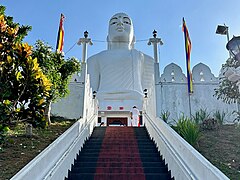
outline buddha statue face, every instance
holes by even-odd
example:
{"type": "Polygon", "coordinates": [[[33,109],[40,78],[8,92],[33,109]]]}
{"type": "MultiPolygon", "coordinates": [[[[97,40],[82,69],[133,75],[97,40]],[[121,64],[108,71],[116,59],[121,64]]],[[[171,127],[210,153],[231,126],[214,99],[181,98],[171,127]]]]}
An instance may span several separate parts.
{"type": "Polygon", "coordinates": [[[110,44],[115,43],[123,43],[132,44],[134,40],[133,29],[132,21],[131,20],[127,14],[123,13],[117,13],[110,19],[109,23],[108,40],[108,41],[110,44]]]}

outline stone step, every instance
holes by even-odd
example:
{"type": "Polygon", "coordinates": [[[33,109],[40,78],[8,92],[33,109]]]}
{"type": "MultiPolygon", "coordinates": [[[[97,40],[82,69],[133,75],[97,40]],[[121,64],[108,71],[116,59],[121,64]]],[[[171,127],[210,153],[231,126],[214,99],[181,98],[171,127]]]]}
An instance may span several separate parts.
{"type": "MultiPolygon", "coordinates": [[[[100,149],[97,149],[89,147],[90,148],[82,148],[80,152],[80,153],[85,152],[99,153],[100,151],[100,149]]],[[[144,153],[158,153],[159,155],[159,151],[155,148],[156,149],[149,148],[151,149],[145,149],[137,150],[141,153],[139,154],[144,153]]],[[[113,151],[117,153],[121,153],[124,152],[125,149],[123,148],[117,148],[113,151]]],[[[128,151],[129,153],[133,153],[136,151],[133,149],[129,149],[128,151]]],[[[107,150],[106,152],[108,152],[107,150]]]]}
{"type": "Polygon", "coordinates": [[[67,179],[70,180],[79,180],[77,179],[86,180],[99,180],[97,179],[106,180],[170,180],[171,178],[171,174],[169,173],[163,174],[161,173],[157,174],[153,174],[135,173],[111,173],[100,173],[93,174],[91,173],[71,173],[67,179]]]}
{"type": "Polygon", "coordinates": [[[143,162],[160,162],[164,161],[158,156],[152,157],[142,157],[139,159],[134,158],[136,157],[107,157],[109,158],[105,157],[88,157],[85,156],[81,157],[76,158],[78,159],[76,160],[81,161],[84,162],[82,161],[88,162],[86,161],[93,162],[98,162],[96,161],[105,162],[109,162],[107,163],[114,162],[120,162],[118,163],[127,162],[139,162],[141,160],[143,162]]]}
{"type": "MultiPolygon", "coordinates": [[[[136,142],[135,138],[134,140],[124,139],[107,139],[109,140],[105,143],[110,143],[108,144],[112,143],[119,144],[127,143],[129,144],[134,142],[136,143],[136,142]]],[[[155,144],[154,142],[149,140],[150,139],[141,139],[143,140],[139,140],[137,143],[137,144],[152,144],[156,145],[155,144]]],[[[100,140],[90,139],[92,140],[87,140],[85,143],[85,144],[90,143],[102,144],[103,140],[98,139],[100,140]]]]}
{"type": "Polygon", "coordinates": [[[154,149],[157,147],[153,144],[138,144],[140,145],[134,144],[122,144],[116,145],[118,144],[112,144],[104,143],[104,145],[100,144],[101,143],[97,144],[85,143],[87,144],[84,144],[83,148],[84,148],[101,149],[99,148],[103,149],[112,148],[128,148],[126,149],[133,148],[137,148],[142,149],[140,148],[149,149],[154,149]]]}
{"type": "MultiPolygon", "coordinates": [[[[163,157],[158,154],[160,153],[140,153],[142,154],[137,153],[121,152],[101,152],[101,156],[104,157],[140,157],[138,156],[143,157],[153,157],[160,156],[161,160],[162,158],[163,157]]],[[[86,151],[87,152],[82,152],[78,155],[76,156],[79,157],[99,157],[99,153],[97,153],[86,151]]]]}
{"type": "Polygon", "coordinates": [[[136,162],[130,161],[132,162],[120,162],[122,163],[116,162],[111,162],[107,164],[103,162],[99,162],[95,161],[93,162],[87,161],[85,162],[75,161],[74,166],[74,168],[81,167],[97,167],[95,166],[104,167],[122,167],[141,167],[148,168],[155,167],[153,168],[168,167],[165,165],[165,161],[164,160],[160,162],[141,162],[143,163],[136,162]]]}
{"type": "Polygon", "coordinates": [[[69,172],[68,179],[77,180],[77,179],[98,180],[129,180],[144,180],[148,179],[151,180],[160,179],[167,180],[171,179],[171,174],[160,153],[156,147],[155,143],[151,139],[145,127],[138,128],[128,127],[99,127],[94,129],[93,133],[89,139],[87,140],[74,161],[74,164],[69,172]]]}
{"type": "Polygon", "coordinates": [[[140,173],[144,172],[145,174],[148,173],[152,173],[150,174],[156,173],[154,174],[163,173],[168,173],[168,168],[166,167],[148,167],[144,168],[140,167],[96,167],[76,167],[71,170],[72,173],[110,173],[140,173]]]}

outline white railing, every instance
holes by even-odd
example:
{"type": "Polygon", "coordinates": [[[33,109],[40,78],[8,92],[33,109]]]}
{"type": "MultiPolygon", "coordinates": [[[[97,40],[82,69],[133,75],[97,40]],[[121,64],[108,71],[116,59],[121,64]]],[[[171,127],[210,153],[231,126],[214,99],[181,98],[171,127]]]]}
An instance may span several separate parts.
{"type": "Polygon", "coordinates": [[[79,119],[77,122],[45,149],[36,157],[15,175],[10,179],[15,180],[40,180],[45,179],[58,180],[62,180],[67,176],[68,170],[72,167],[70,166],[74,163],[74,159],[83,145],[86,139],[88,139],[92,133],[93,130],[97,123],[97,109],[98,111],[97,104],[97,100],[92,98],[92,95],[89,83],[89,78],[87,75],[85,83],[84,95],[83,118],[79,119]]]}
{"type": "Polygon", "coordinates": [[[43,151],[29,163],[14,176],[10,179],[15,180],[31,180],[53,179],[60,180],[67,176],[68,171],[71,167],[77,154],[83,145],[86,139],[91,135],[91,131],[95,126],[97,119],[97,115],[85,123],[82,123],[83,118],[78,121],[70,128],[43,151]]]}
{"type": "Polygon", "coordinates": [[[151,137],[155,142],[161,154],[165,160],[172,175],[176,180],[199,180],[203,179],[210,180],[228,180],[229,178],[225,176],[222,172],[213,165],[197,151],[190,145],[170,127],[164,121],[159,118],[152,119],[146,112],[143,116],[146,127],[151,137]]]}
{"type": "Polygon", "coordinates": [[[144,99],[143,112],[143,121],[151,137],[155,142],[159,150],[165,161],[168,165],[169,170],[171,170],[171,175],[177,180],[200,180],[204,179],[209,180],[227,180],[228,178],[218,169],[213,165],[197,151],[190,145],[177,133],[167,124],[161,119],[156,116],[156,112],[154,106],[156,106],[155,90],[155,88],[151,88],[148,97],[144,99]]]}

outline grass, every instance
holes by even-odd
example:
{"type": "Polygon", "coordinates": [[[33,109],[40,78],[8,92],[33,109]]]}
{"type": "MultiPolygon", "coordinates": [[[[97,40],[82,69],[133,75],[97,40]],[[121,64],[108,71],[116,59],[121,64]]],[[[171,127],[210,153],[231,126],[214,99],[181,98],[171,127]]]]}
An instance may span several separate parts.
{"type": "Polygon", "coordinates": [[[22,124],[13,129],[9,131],[4,144],[0,145],[0,180],[5,179],[3,180],[9,179],[15,174],[42,151],[58,137],[75,122],[71,121],[62,121],[56,122],[58,121],[53,122],[47,129],[33,129],[33,137],[26,137],[25,132],[25,128],[24,124],[22,124]]]}
{"type": "Polygon", "coordinates": [[[214,165],[217,167],[226,175],[232,180],[239,180],[240,178],[240,146],[239,142],[240,134],[240,128],[235,125],[222,125],[218,129],[212,130],[208,130],[206,129],[201,131],[201,138],[200,136],[198,151],[205,157],[214,165]]]}

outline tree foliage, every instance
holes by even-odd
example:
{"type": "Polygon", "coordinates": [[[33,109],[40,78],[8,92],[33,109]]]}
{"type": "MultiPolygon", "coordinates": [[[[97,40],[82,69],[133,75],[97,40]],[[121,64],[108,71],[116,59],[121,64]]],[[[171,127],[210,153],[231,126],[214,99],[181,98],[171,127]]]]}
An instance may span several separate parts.
{"type": "Polygon", "coordinates": [[[65,60],[63,55],[64,54],[53,51],[51,46],[48,45],[48,44],[38,40],[35,44],[32,56],[38,59],[38,62],[43,72],[47,77],[51,81],[52,85],[48,99],[48,101],[56,101],[61,98],[65,97],[69,92],[68,88],[68,84],[71,76],[72,75],[80,70],[80,65],[79,61],[75,58],[73,57],[66,60],[65,60]]]}
{"type": "Polygon", "coordinates": [[[44,73],[51,82],[52,84],[51,88],[50,93],[47,99],[47,105],[45,111],[45,119],[49,122],[47,123],[51,123],[50,116],[50,110],[51,102],[59,100],[59,99],[64,97],[69,93],[68,86],[71,75],[79,71],[80,69],[80,65],[79,61],[75,58],[73,57],[66,60],[64,58],[63,54],[52,50],[52,47],[45,43],[40,40],[36,42],[33,53],[33,57],[37,58],[40,65],[44,73]]]}
{"type": "Polygon", "coordinates": [[[17,23],[13,23],[13,18],[5,15],[5,7],[0,6],[0,136],[8,130],[9,125],[13,125],[23,121],[27,122],[33,125],[33,127],[46,127],[47,123],[45,116],[45,111],[48,106],[49,108],[49,102],[59,99],[67,95],[68,91],[67,87],[70,76],[80,69],[80,64],[76,58],[70,58],[66,61],[61,53],[53,52],[50,46],[38,40],[33,48],[27,43],[22,43],[23,39],[32,28],[29,26],[21,26],[17,23]]]}
{"type": "MultiPolygon", "coordinates": [[[[232,82],[227,79],[228,78],[224,76],[224,73],[220,78],[220,80],[219,87],[215,89],[215,96],[219,99],[223,100],[223,102],[228,103],[233,103],[240,102],[240,95],[238,87],[236,84],[236,82],[232,82]]],[[[240,62],[235,60],[234,58],[229,58],[226,62],[226,63],[222,65],[222,72],[225,72],[228,67],[232,67],[236,68],[240,66],[240,62]]]]}
{"type": "Polygon", "coordinates": [[[49,95],[49,92],[51,87],[51,83],[43,73],[36,59],[31,56],[32,52],[32,47],[27,44],[22,42],[23,39],[31,28],[30,26],[21,26],[17,23],[13,23],[13,18],[5,15],[5,7],[0,6],[0,123],[2,128],[4,128],[11,124],[16,123],[20,121],[26,121],[30,123],[35,127],[39,126],[44,127],[46,126],[46,122],[43,118],[46,99],[49,95]]]}

